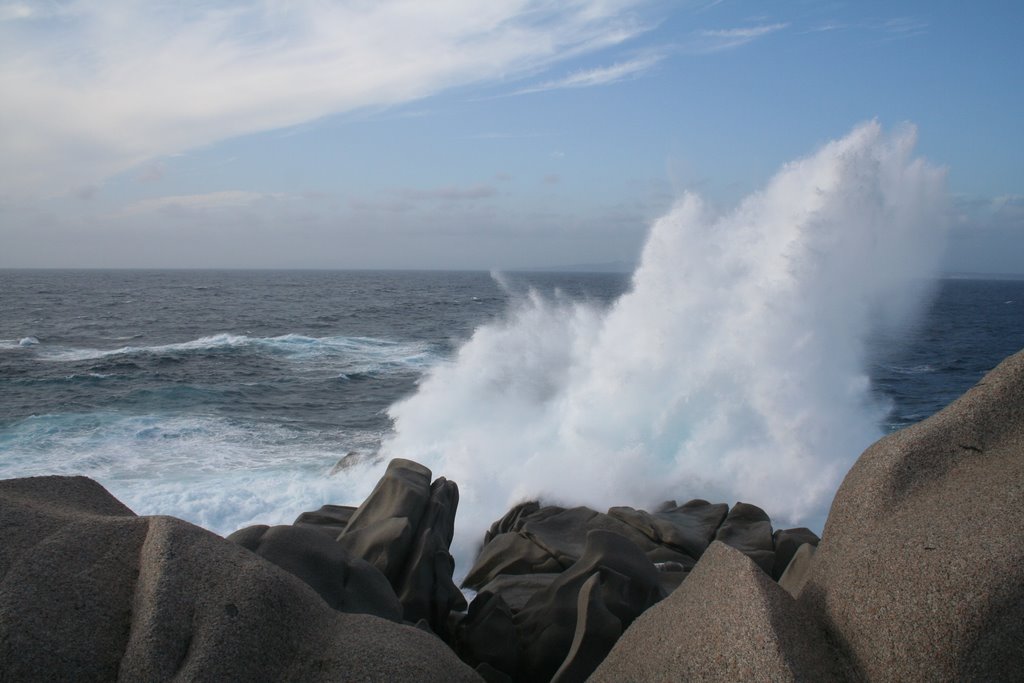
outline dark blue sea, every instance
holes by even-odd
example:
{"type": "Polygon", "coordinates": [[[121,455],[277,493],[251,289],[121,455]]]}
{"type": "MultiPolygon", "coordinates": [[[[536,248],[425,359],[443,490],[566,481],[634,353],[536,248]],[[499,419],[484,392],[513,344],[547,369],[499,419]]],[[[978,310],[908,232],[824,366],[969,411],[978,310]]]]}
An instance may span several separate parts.
{"type": "MultiPolygon", "coordinates": [[[[289,522],[300,511],[328,502],[351,502],[345,483],[330,471],[346,453],[373,454],[391,426],[386,408],[416,389],[417,382],[431,367],[447,362],[479,326],[502,316],[512,300],[530,288],[607,307],[629,286],[629,276],[609,274],[512,274],[497,278],[482,272],[147,271],[0,271],[0,478],[48,474],[83,474],[96,478],[138,512],[175,514],[224,534],[250,522],[289,522]]],[[[890,407],[881,431],[896,430],[931,415],[962,393],[1004,357],[1024,347],[1024,281],[951,279],[941,281],[917,322],[903,335],[873,338],[866,367],[873,393],[890,407]]]]}

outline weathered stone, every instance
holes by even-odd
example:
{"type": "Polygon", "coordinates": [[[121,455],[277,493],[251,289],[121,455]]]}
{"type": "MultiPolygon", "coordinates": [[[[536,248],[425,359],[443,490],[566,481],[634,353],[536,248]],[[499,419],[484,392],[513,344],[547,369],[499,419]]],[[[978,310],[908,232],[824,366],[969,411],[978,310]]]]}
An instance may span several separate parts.
{"type": "Polygon", "coordinates": [[[484,591],[478,594],[470,605],[466,616],[456,627],[454,640],[455,648],[462,660],[475,667],[485,664],[507,676],[514,679],[518,672],[520,653],[512,611],[500,595],[484,591]]]}
{"type": "Polygon", "coordinates": [[[779,585],[795,598],[799,597],[809,577],[817,546],[805,542],[797,551],[779,579],[779,585]]]}
{"type": "Polygon", "coordinates": [[[353,506],[346,506],[325,504],[320,509],[301,513],[293,523],[293,526],[313,528],[335,538],[342,533],[357,508],[353,506]]]}
{"type": "Polygon", "coordinates": [[[601,588],[601,575],[595,572],[581,587],[578,596],[576,629],[568,654],[552,679],[552,683],[582,683],[596,668],[611,649],[622,632],[622,623],[604,604],[601,588]]]}
{"type": "Polygon", "coordinates": [[[558,577],[560,573],[536,573],[519,575],[503,574],[498,576],[486,584],[480,591],[500,595],[514,613],[522,609],[532,596],[538,591],[547,587],[558,577]]]}
{"type": "Polygon", "coordinates": [[[365,559],[376,567],[396,586],[404,568],[407,555],[411,549],[414,536],[430,499],[431,473],[429,469],[413,461],[396,458],[389,463],[385,472],[371,493],[352,515],[338,541],[354,555],[365,559]]]}
{"type": "Polygon", "coordinates": [[[444,635],[449,613],[452,609],[461,610],[466,608],[465,598],[453,581],[454,561],[449,552],[454,533],[454,523],[459,497],[457,485],[441,477],[431,485],[429,498],[403,572],[398,581],[398,597],[402,604],[406,621],[425,619],[435,633],[444,635]]]}
{"type": "Polygon", "coordinates": [[[629,540],[643,551],[655,549],[656,544],[643,534],[631,526],[606,514],[599,513],[587,507],[576,507],[563,510],[549,516],[533,515],[526,518],[521,532],[539,545],[556,559],[566,569],[582,557],[589,532],[595,530],[603,530],[612,532],[629,540]]]}
{"type": "Polygon", "coordinates": [[[386,578],[374,567],[360,558],[354,557],[343,547],[315,529],[295,526],[273,526],[257,525],[240,530],[230,535],[228,539],[257,554],[300,579],[316,591],[330,607],[343,612],[371,614],[396,622],[402,622],[402,606],[386,578]]]}
{"type": "Polygon", "coordinates": [[[832,667],[830,652],[823,635],[800,609],[796,601],[742,553],[716,541],[708,548],[688,578],[675,592],[640,616],[625,632],[589,680],[598,683],[628,681],[660,682],[696,680],[711,681],[823,681],[836,680],[842,673],[832,667]]]}
{"type": "Polygon", "coordinates": [[[806,543],[816,547],[821,539],[809,529],[801,527],[792,529],[776,530],[773,537],[775,556],[771,574],[774,579],[779,580],[799,548],[806,543]]]}
{"type": "Polygon", "coordinates": [[[538,512],[541,508],[540,504],[536,501],[528,501],[514,506],[501,518],[493,523],[485,534],[484,544],[488,543],[496,536],[503,533],[518,531],[524,522],[525,518],[538,512]]]}
{"type": "Polygon", "coordinates": [[[1024,354],[1010,356],[959,399],[933,417],[881,439],[858,458],[837,493],[800,602],[817,614],[854,663],[859,676],[872,680],[1019,680],[1024,667],[1024,466],[1024,354]]]}
{"type": "Polygon", "coordinates": [[[772,526],[768,515],[759,507],[746,503],[738,502],[729,512],[716,534],[715,539],[741,551],[753,560],[763,570],[771,576],[774,559],[774,547],[772,526]]]}
{"type": "Polygon", "coordinates": [[[479,590],[485,585],[499,576],[505,574],[555,573],[562,571],[563,567],[551,554],[521,532],[508,532],[499,534],[483,547],[473,566],[467,574],[462,583],[464,587],[479,590]]]}
{"type": "Polygon", "coordinates": [[[612,508],[608,514],[630,524],[657,542],[675,548],[696,561],[714,539],[729,510],[726,504],[713,504],[701,499],[694,499],[681,506],[676,506],[673,501],[668,501],[659,506],[656,512],[652,514],[645,511],[622,507],[612,508]]]}
{"type": "Polygon", "coordinates": [[[596,529],[587,533],[587,543],[579,560],[563,573],[547,588],[536,593],[515,617],[520,644],[523,652],[520,673],[527,680],[549,680],[565,660],[575,638],[578,596],[583,585],[595,575],[599,575],[600,596],[605,607],[626,628],[637,616],[664,596],[658,578],[658,572],[638,547],[625,537],[603,529],[596,529]]]}
{"type": "Polygon", "coordinates": [[[238,545],[182,521],[165,517],[137,518],[94,483],[79,478],[50,478],[0,481],[0,648],[0,678],[7,680],[251,680],[318,681],[350,680],[469,681],[480,679],[433,636],[373,616],[341,613],[329,608],[310,586],[238,545]]]}

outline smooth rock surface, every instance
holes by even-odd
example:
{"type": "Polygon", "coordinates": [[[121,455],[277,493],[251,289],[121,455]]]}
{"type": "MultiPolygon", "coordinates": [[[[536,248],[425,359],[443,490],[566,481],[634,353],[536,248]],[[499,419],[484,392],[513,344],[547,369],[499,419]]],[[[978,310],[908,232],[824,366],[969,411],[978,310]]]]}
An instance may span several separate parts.
{"type": "Polygon", "coordinates": [[[0,680],[21,681],[89,680],[304,681],[368,680],[471,681],[480,679],[436,638],[419,630],[366,615],[343,614],[330,608],[310,586],[238,545],[185,522],[167,517],[137,517],[95,483],[84,478],[46,477],[0,481],[0,680]]]}
{"type": "Polygon", "coordinates": [[[715,540],[722,542],[742,552],[749,557],[770,576],[775,560],[773,534],[770,518],[760,507],[739,501],[729,511],[724,521],[716,533],[715,540]]]}
{"type": "Polygon", "coordinates": [[[789,529],[776,530],[773,537],[773,541],[775,552],[774,561],[771,573],[772,577],[778,581],[786,570],[797,551],[802,545],[807,544],[817,546],[820,541],[819,537],[809,529],[801,527],[789,529]]]}
{"type": "Polygon", "coordinates": [[[342,546],[324,534],[312,528],[285,525],[270,527],[263,525],[256,525],[235,532],[226,538],[259,555],[300,579],[315,590],[330,607],[343,612],[369,614],[400,623],[403,617],[402,606],[386,578],[374,567],[364,560],[354,557],[342,546]]]}
{"type": "MultiPolygon", "coordinates": [[[[576,638],[579,594],[584,585],[596,577],[597,584],[590,589],[598,591],[602,608],[591,611],[589,627],[606,633],[615,628],[625,630],[638,615],[664,597],[657,571],[640,549],[627,538],[603,529],[594,529],[587,534],[586,545],[580,559],[546,588],[536,593],[515,617],[518,635],[523,654],[519,669],[522,680],[548,681],[565,661],[576,638]]],[[[588,658],[593,658],[593,643],[588,643],[588,658]]]]}
{"type": "Polygon", "coordinates": [[[852,660],[859,675],[870,680],[1020,680],[1024,669],[1024,486],[1024,354],[1009,357],[958,400],[929,419],[884,438],[867,450],[850,470],[837,493],[800,602],[816,614],[852,660]]]}
{"type": "Polygon", "coordinates": [[[743,553],[720,542],[714,542],[706,551],[688,578],[675,592],[640,616],[623,635],[589,680],[598,683],[690,681],[832,681],[840,677],[831,664],[830,650],[823,637],[793,599],[743,553]]]}

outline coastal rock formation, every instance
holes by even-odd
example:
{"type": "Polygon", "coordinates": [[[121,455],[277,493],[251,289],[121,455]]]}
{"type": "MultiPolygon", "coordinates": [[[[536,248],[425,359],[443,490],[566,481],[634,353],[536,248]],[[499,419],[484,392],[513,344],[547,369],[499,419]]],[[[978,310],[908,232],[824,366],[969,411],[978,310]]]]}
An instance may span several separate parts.
{"type": "Polygon", "coordinates": [[[1024,355],[1023,351],[1003,361],[966,394],[929,419],[880,440],[860,457],[839,488],[799,601],[814,614],[846,654],[858,676],[870,680],[1019,680],[1024,670],[1024,466],[1024,355]]]}
{"type": "Polygon", "coordinates": [[[396,622],[402,622],[403,609],[390,584],[379,570],[362,559],[353,556],[342,546],[324,534],[308,527],[283,525],[271,527],[258,525],[245,528],[230,535],[228,539],[257,554],[297,577],[313,588],[330,607],[343,612],[370,614],[396,622]]]}
{"type": "Polygon", "coordinates": [[[720,542],[713,542],[686,581],[664,601],[645,612],[625,634],[589,680],[594,682],[715,680],[726,681],[830,681],[838,677],[823,633],[806,616],[793,598],[781,588],[746,555],[720,542]]]}
{"type": "Polygon", "coordinates": [[[817,537],[805,529],[783,530],[773,536],[770,519],[759,507],[744,503],[730,506],[697,499],[680,506],[673,501],[662,504],[654,513],[627,507],[613,507],[605,514],[583,507],[565,508],[530,502],[517,505],[488,529],[481,552],[462,584],[479,591],[466,617],[455,628],[455,648],[462,658],[490,680],[581,682],[591,673],[637,616],[680,586],[716,537],[757,563],[763,574],[794,555],[796,540],[817,543],[817,537]],[[775,539],[782,541],[785,548],[776,554],[775,539]]]}
{"type": "Polygon", "coordinates": [[[137,517],[94,481],[81,477],[43,477],[0,482],[0,680],[261,680],[574,681],[665,680],[1018,680],[1024,666],[1024,430],[1024,355],[1023,351],[1005,361],[960,399],[930,419],[880,440],[860,457],[837,492],[821,541],[807,528],[773,530],[765,511],[747,503],[667,502],[652,512],[619,506],[606,512],[523,502],[493,524],[464,584],[480,592],[468,607],[452,580],[451,543],[459,489],[410,460],[393,460],[372,494],[358,507],[332,505],[300,515],[293,526],[248,527],[226,540],[172,517],[137,517]]]}
{"type": "Polygon", "coordinates": [[[449,552],[459,498],[457,485],[442,477],[432,482],[430,469],[406,459],[393,459],[372,492],[359,507],[331,505],[300,514],[293,525],[276,527],[254,526],[234,532],[228,538],[261,555],[309,584],[333,607],[342,611],[368,613],[386,618],[426,624],[436,634],[447,638],[449,613],[466,609],[466,600],[453,581],[454,561],[449,552]]]}
{"type": "Polygon", "coordinates": [[[679,589],[635,621],[591,677],[592,681],[645,680],[785,680],[916,681],[949,680],[1020,681],[1024,662],[1024,536],[1024,355],[1024,351],[1005,360],[965,395],[931,418],[880,440],[861,455],[837,492],[820,544],[804,543],[805,529],[776,533],[773,576],[785,565],[778,586],[741,555],[717,542],[711,546],[679,589]],[[779,559],[797,546],[788,565],[779,559]]]}
{"type": "Polygon", "coordinates": [[[309,585],[232,542],[180,520],[167,517],[137,517],[93,481],[82,477],[40,477],[0,482],[0,680],[23,681],[80,680],[200,680],[323,681],[348,680],[473,681],[479,678],[436,638],[420,630],[367,615],[347,614],[331,609],[309,585]]]}

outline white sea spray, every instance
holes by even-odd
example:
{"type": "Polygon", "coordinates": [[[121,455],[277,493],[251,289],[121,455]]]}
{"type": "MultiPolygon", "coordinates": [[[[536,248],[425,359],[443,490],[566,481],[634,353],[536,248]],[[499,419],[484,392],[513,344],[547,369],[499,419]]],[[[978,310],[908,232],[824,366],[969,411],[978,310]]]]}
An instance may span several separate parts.
{"type": "Polygon", "coordinates": [[[880,435],[884,408],[870,396],[864,342],[879,327],[897,328],[913,318],[926,284],[935,278],[950,218],[943,171],[912,156],[916,133],[909,125],[890,135],[870,121],[808,157],[786,164],[767,185],[727,212],[715,213],[696,195],[688,192],[652,227],[630,290],[608,309],[529,294],[519,299],[502,319],[479,327],[451,361],[432,368],[414,395],[390,408],[395,431],[382,447],[384,456],[417,459],[461,486],[455,553],[465,564],[487,525],[515,502],[531,498],[603,508],[618,504],[648,505],[667,498],[751,502],[764,507],[778,523],[819,526],[840,480],[859,453],[880,435]]]}

